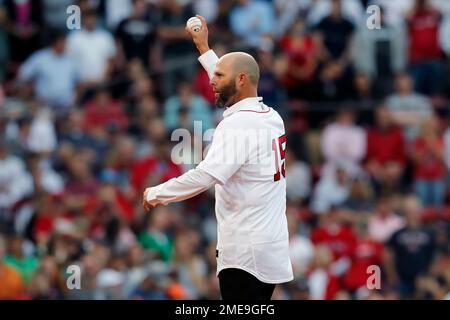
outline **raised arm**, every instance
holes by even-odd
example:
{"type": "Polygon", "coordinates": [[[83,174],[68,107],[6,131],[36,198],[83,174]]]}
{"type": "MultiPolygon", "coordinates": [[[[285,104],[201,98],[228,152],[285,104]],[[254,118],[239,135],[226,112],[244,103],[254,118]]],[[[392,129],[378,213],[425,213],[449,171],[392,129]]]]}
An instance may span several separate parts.
{"type": "MultiPolygon", "coordinates": [[[[170,203],[184,200],[195,196],[211,187],[218,182],[215,178],[202,169],[196,168],[191,170],[177,178],[172,179],[164,183],[154,187],[148,188],[144,191],[143,198],[143,205],[146,210],[159,204],[166,205],[170,203]]],[[[199,61],[206,70],[211,79],[218,58],[212,50],[210,50],[208,42],[208,30],[206,21],[202,16],[196,15],[202,21],[202,26],[200,30],[196,32],[186,27],[186,31],[190,34],[200,54],[199,61]]]]}
{"type": "MultiPolygon", "coordinates": [[[[191,170],[177,178],[172,179],[160,185],[145,189],[143,196],[143,205],[146,210],[159,204],[166,205],[170,203],[184,200],[195,196],[205,191],[217,183],[222,183],[239,168],[239,164],[229,165],[217,165],[217,158],[223,154],[223,150],[228,150],[232,145],[224,140],[221,135],[215,135],[207,156],[195,169],[191,170]]],[[[186,31],[190,34],[200,54],[199,61],[208,73],[209,77],[213,77],[215,67],[219,59],[212,49],[209,48],[208,39],[208,28],[205,20],[201,15],[196,16],[201,20],[202,26],[199,31],[196,32],[186,27],[186,31]]],[[[232,149],[226,152],[232,154],[232,149]]]]}
{"type": "Polygon", "coordinates": [[[186,31],[190,34],[200,54],[199,61],[203,67],[207,72],[210,79],[213,77],[214,70],[217,63],[219,59],[212,49],[210,49],[208,41],[208,29],[206,21],[202,16],[198,15],[197,16],[201,21],[202,25],[199,31],[194,31],[186,26],[186,31]]]}
{"type": "Polygon", "coordinates": [[[208,42],[208,29],[206,21],[202,16],[198,15],[196,15],[201,21],[202,25],[200,29],[197,32],[193,30],[186,26],[186,30],[191,36],[201,56],[205,53],[210,50],[208,42]]]}

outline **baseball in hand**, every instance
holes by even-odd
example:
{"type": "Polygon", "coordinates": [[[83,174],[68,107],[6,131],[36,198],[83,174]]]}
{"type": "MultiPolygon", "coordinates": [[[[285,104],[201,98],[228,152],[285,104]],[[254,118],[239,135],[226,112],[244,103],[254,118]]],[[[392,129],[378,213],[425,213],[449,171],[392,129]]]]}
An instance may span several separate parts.
{"type": "Polygon", "coordinates": [[[198,32],[201,28],[202,24],[200,19],[197,17],[192,17],[186,22],[187,27],[196,32],[198,32]]]}

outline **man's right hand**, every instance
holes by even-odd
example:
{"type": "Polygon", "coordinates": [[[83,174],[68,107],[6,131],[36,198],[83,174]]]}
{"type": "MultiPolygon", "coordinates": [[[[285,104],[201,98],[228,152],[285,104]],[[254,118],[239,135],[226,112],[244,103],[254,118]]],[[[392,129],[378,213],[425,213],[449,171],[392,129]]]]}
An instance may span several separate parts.
{"type": "Polygon", "coordinates": [[[205,18],[199,15],[195,15],[201,20],[202,25],[199,31],[197,32],[193,31],[193,30],[186,26],[186,30],[191,36],[195,44],[201,55],[205,53],[210,50],[208,42],[208,29],[207,24],[205,18]]]}
{"type": "Polygon", "coordinates": [[[147,196],[151,189],[152,188],[146,188],[143,194],[143,206],[146,211],[150,210],[150,209],[158,204],[157,201],[158,200],[149,201],[147,200],[147,196]]]}

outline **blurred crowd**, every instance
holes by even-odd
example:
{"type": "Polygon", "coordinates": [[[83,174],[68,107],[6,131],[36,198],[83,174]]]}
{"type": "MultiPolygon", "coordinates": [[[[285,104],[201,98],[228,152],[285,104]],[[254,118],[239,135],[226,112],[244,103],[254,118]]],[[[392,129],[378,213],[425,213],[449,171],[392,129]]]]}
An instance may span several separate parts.
{"type": "Polygon", "coordinates": [[[247,51],[256,57],[262,71],[258,94],[285,119],[287,138],[286,162],[287,214],[295,281],[276,287],[273,299],[450,299],[450,78],[450,0],[12,0],[0,0],[0,299],[220,299],[215,258],[216,227],[213,190],[183,202],[145,212],[141,206],[144,188],[172,179],[195,165],[176,162],[171,156],[173,129],[184,128],[202,140],[192,124],[200,120],[203,132],[220,122],[222,111],[216,108],[208,76],[197,61],[198,53],[184,28],[188,17],[201,13],[209,23],[210,45],[219,56],[230,51],[247,51]],[[70,286],[72,264],[81,268],[80,291],[70,286]],[[379,17],[365,11],[372,3],[380,6],[379,17]],[[81,19],[77,19],[77,9],[66,10],[75,3],[80,9],[81,19]]]}

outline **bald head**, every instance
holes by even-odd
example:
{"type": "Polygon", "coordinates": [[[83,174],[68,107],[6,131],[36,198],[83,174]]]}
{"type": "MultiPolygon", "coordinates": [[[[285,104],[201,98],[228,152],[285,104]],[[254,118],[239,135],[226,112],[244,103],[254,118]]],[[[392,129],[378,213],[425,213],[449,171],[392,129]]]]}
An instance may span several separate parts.
{"type": "Polygon", "coordinates": [[[221,57],[215,66],[213,76],[210,81],[214,91],[216,105],[221,108],[228,108],[240,100],[257,96],[257,88],[260,74],[258,65],[253,57],[247,53],[239,52],[232,52],[221,57]]]}
{"type": "Polygon", "coordinates": [[[257,86],[260,76],[260,72],[259,67],[255,59],[251,55],[244,52],[234,52],[223,55],[220,60],[224,63],[228,65],[232,68],[234,75],[236,75],[240,73],[244,73],[248,75],[250,81],[253,85],[257,86]]]}

